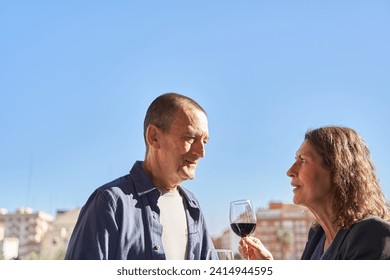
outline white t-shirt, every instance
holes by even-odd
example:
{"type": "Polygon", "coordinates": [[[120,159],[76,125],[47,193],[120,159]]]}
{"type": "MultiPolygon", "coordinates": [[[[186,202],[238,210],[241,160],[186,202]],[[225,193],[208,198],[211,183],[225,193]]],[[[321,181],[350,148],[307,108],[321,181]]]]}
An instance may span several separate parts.
{"type": "Polygon", "coordinates": [[[183,200],[177,188],[169,192],[160,189],[161,195],[158,200],[157,204],[160,210],[160,222],[163,226],[162,241],[167,260],[182,260],[186,259],[186,251],[188,239],[187,227],[187,223],[183,201],[183,200]]]}

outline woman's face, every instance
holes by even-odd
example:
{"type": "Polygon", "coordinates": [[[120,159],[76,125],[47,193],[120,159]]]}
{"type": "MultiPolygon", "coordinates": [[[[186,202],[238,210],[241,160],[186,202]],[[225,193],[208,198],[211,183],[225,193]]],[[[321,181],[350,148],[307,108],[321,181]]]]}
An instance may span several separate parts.
{"type": "Polygon", "coordinates": [[[329,169],[324,166],[323,160],[309,142],[305,140],[297,151],[294,163],[287,172],[287,176],[291,177],[291,184],[294,188],[293,191],[294,195],[293,200],[295,204],[299,204],[307,207],[310,209],[320,209],[331,204],[332,194],[331,173],[329,169]]]}

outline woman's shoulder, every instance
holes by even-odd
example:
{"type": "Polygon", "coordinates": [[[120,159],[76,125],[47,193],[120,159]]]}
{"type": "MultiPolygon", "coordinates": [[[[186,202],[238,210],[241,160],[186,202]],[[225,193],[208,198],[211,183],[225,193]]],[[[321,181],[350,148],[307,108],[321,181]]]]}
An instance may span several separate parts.
{"type": "Polygon", "coordinates": [[[352,226],[349,230],[343,231],[345,239],[343,242],[339,252],[338,259],[364,259],[368,260],[385,259],[390,259],[390,223],[379,217],[375,216],[368,216],[352,226]]]}
{"type": "Polygon", "coordinates": [[[362,240],[376,240],[379,242],[385,239],[390,241],[389,236],[390,238],[390,222],[387,221],[377,216],[368,216],[363,219],[351,227],[348,235],[357,239],[362,240]]]}
{"type": "Polygon", "coordinates": [[[374,215],[369,215],[367,216],[360,221],[363,222],[368,222],[379,223],[383,223],[389,225],[390,225],[390,221],[385,220],[382,218],[378,216],[374,215]]]}

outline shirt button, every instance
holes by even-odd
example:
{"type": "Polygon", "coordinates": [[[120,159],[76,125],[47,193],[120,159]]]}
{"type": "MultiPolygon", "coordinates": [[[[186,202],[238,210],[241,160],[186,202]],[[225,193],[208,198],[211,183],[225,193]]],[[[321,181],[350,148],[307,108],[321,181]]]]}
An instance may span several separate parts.
{"type": "Polygon", "coordinates": [[[161,248],[160,247],[159,245],[155,245],[153,248],[153,250],[157,251],[161,248]]]}

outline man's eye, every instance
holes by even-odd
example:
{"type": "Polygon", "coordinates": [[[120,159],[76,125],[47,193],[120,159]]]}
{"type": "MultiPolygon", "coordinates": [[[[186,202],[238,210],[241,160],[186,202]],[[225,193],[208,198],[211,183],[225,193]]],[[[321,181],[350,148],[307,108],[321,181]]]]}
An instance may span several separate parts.
{"type": "Polygon", "coordinates": [[[194,143],[195,139],[194,137],[188,137],[186,140],[187,142],[191,144],[194,143]]]}

